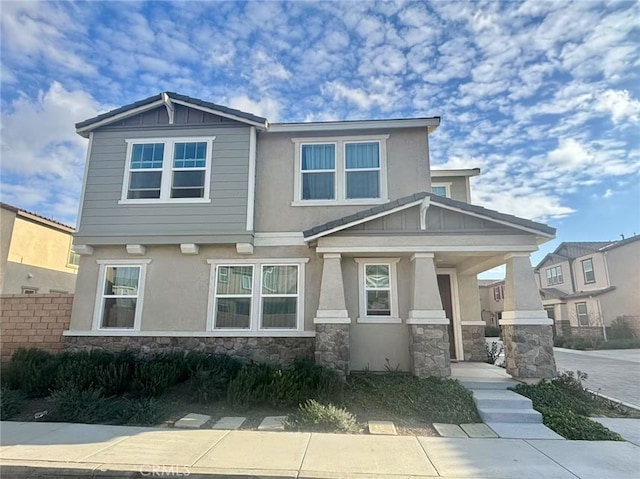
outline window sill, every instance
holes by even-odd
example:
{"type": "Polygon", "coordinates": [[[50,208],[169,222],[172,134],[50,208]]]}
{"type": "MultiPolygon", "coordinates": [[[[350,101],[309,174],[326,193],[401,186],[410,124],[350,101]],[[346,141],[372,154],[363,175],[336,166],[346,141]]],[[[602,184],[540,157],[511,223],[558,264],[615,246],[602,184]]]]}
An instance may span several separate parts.
{"type": "Polygon", "coordinates": [[[63,336],[92,337],[107,336],[156,337],[315,337],[315,331],[274,330],[270,331],[252,331],[246,330],[224,331],[215,330],[213,331],[145,331],[116,329],[112,330],[98,329],[99,330],[81,331],[63,331],[63,336]]]}
{"type": "Polygon", "coordinates": [[[357,323],[372,324],[402,324],[402,319],[398,317],[385,317],[379,316],[381,317],[358,317],[356,320],[357,323]]]}
{"type": "Polygon", "coordinates": [[[207,203],[211,203],[212,199],[202,198],[180,198],[178,199],[172,199],[168,200],[160,199],[146,199],[140,200],[122,199],[118,201],[118,204],[129,205],[147,205],[170,204],[188,204],[207,203]]]}
{"type": "Polygon", "coordinates": [[[295,207],[314,206],[349,206],[372,205],[376,205],[388,203],[390,201],[387,199],[373,199],[369,200],[363,199],[358,199],[356,200],[295,200],[291,202],[291,206],[295,207]]]}

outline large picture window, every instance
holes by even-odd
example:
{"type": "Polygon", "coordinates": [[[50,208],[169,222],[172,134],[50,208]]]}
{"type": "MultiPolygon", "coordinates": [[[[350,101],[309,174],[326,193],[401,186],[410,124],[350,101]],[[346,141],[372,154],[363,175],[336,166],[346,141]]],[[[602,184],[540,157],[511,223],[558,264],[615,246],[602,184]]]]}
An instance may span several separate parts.
{"type": "Polygon", "coordinates": [[[210,179],[213,138],[176,138],[174,139],[151,139],[127,140],[127,161],[121,203],[187,202],[209,201],[210,179]]]}
{"type": "Polygon", "coordinates": [[[100,270],[100,279],[94,318],[94,329],[122,330],[138,330],[140,322],[145,272],[149,260],[134,262],[127,260],[115,260],[111,262],[98,261],[101,265],[100,270]]]}
{"type": "Polygon", "coordinates": [[[359,272],[360,310],[359,322],[400,322],[398,311],[397,278],[396,266],[400,259],[357,259],[359,272]]]}
{"type": "Polygon", "coordinates": [[[213,305],[211,311],[211,328],[219,330],[270,331],[275,330],[294,331],[303,329],[303,296],[304,266],[305,260],[292,260],[288,259],[277,262],[268,260],[237,264],[219,264],[214,260],[209,260],[214,272],[215,284],[213,290],[213,305]]]}
{"type": "Polygon", "coordinates": [[[387,201],[386,167],[386,141],[388,135],[381,136],[292,139],[296,146],[296,165],[294,206],[306,206],[336,204],[379,204],[387,201]]]}

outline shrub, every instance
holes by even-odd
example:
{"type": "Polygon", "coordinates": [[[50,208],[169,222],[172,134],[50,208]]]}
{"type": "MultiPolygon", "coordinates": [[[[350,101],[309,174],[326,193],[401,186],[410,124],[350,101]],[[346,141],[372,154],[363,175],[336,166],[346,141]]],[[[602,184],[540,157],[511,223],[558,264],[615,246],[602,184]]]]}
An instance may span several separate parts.
{"type": "Polygon", "coordinates": [[[629,340],[638,339],[631,328],[629,324],[621,317],[619,317],[614,320],[609,328],[608,335],[609,340],[629,340]]]}
{"type": "Polygon", "coordinates": [[[543,423],[548,427],[567,439],[572,440],[586,440],[599,441],[604,440],[623,441],[623,438],[618,434],[609,430],[604,426],[581,415],[575,413],[569,409],[553,409],[545,408],[541,410],[543,417],[543,423]]]}
{"type": "Polygon", "coordinates": [[[490,364],[495,364],[500,355],[504,349],[502,345],[495,341],[490,344],[492,345],[485,344],[487,354],[487,358],[486,362],[490,364]]]}
{"type": "Polygon", "coordinates": [[[2,387],[0,390],[0,420],[4,421],[10,419],[22,411],[24,404],[24,395],[19,391],[2,387]]]}
{"type": "Polygon", "coordinates": [[[181,373],[180,365],[175,361],[163,361],[162,358],[155,357],[150,359],[141,361],[135,364],[132,376],[132,391],[140,396],[147,397],[157,397],[165,393],[168,388],[177,382],[180,377],[181,373]]]}
{"type": "Polygon", "coordinates": [[[486,327],[485,325],[485,337],[500,337],[501,335],[501,331],[500,327],[496,326],[487,325],[486,327]]]}
{"type": "Polygon", "coordinates": [[[564,348],[568,338],[564,336],[556,336],[553,341],[554,343],[554,347],[564,348]]]}
{"type": "Polygon", "coordinates": [[[2,381],[9,389],[20,390],[28,397],[33,398],[38,398],[47,396],[54,386],[56,379],[56,374],[58,366],[58,358],[50,353],[36,349],[19,349],[13,355],[2,377],[2,381]]]}
{"type": "Polygon", "coordinates": [[[97,385],[107,396],[116,395],[120,395],[129,390],[132,380],[133,367],[132,363],[126,362],[119,363],[115,362],[104,366],[97,371],[97,385]]]}
{"type": "Polygon", "coordinates": [[[635,349],[640,348],[640,340],[632,338],[628,338],[626,339],[615,339],[604,342],[600,344],[600,349],[635,349]]]}
{"type": "Polygon", "coordinates": [[[52,393],[49,399],[52,404],[53,412],[51,415],[52,420],[63,422],[98,423],[111,423],[118,417],[120,406],[119,402],[110,402],[103,396],[101,391],[97,390],[80,390],[71,386],[59,389],[52,393]]]}
{"type": "Polygon", "coordinates": [[[242,368],[234,379],[230,382],[227,395],[227,399],[231,407],[239,411],[245,410],[251,407],[259,404],[265,401],[267,397],[267,392],[273,379],[274,369],[268,365],[264,364],[250,363],[242,368]]]}
{"type": "Polygon", "coordinates": [[[152,398],[137,398],[135,399],[128,399],[124,401],[122,405],[120,422],[124,424],[146,426],[159,424],[164,418],[166,414],[166,404],[158,399],[152,398]]]}
{"type": "Polygon", "coordinates": [[[324,405],[314,400],[308,400],[304,404],[300,405],[297,412],[287,418],[285,422],[285,428],[291,430],[306,431],[329,432],[357,432],[359,429],[355,416],[345,409],[339,408],[331,404],[324,405]]]}

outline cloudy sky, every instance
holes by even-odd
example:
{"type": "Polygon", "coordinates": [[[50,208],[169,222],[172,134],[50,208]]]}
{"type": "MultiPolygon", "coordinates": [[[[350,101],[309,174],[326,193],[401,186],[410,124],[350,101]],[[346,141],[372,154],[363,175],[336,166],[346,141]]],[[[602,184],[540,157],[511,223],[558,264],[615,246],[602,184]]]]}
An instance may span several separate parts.
{"type": "Polygon", "coordinates": [[[534,261],[563,241],[610,240],[640,232],[640,6],[639,2],[549,1],[536,0],[521,2],[318,2],[67,2],[1,2],[1,200],[75,225],[87,141],[74,134],[74,123],[164,90],[175,91],[265,116],[272,122],[428,116],[442,116],[441,126],[431,138],[431,160],[434,167],[482,168],[471,189],[474,203],[547,223],[558,228],[558,240],[544,246],[534,261]]]}

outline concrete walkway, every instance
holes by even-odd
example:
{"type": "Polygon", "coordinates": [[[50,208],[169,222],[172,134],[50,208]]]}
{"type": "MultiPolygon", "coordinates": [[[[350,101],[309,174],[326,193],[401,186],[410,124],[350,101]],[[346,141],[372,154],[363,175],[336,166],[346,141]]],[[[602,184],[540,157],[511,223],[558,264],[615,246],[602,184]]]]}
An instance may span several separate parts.
{"type": "Polygon", "coordinates": [[[582,351],[560,348],[554,348],[555,357],[559,371],[566,370],[574,371],[579,370],[588,374],[588,378],[584,383],[585,387],[600,394],[640,407],[640,349],[620,350],[582,351]]]}
{"type": "Polygon", "coordinates": [[[0,462],[2,477],[146,477],[150,476],[191,477],[347,478],[396,478],[421,477],[518,479],[539,478],[576,479],[635,478],[640,467],[640,447],[628,442],[601,442],[505,439],[478,439],[322,434],[279,432],[168,429],[53,423],[32,423],[4,422],[0,425],[0,462]]]}

